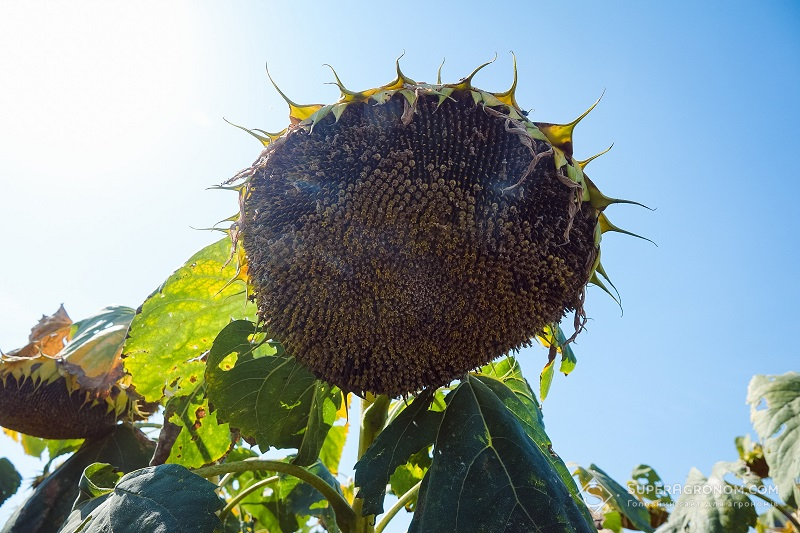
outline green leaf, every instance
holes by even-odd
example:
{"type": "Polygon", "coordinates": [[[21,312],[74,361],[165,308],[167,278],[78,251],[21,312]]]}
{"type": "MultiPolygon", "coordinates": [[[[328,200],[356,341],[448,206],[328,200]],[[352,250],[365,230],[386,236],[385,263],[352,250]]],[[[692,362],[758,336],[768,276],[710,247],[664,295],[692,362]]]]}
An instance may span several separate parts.
{"type": "Polygon", "coordinates": [[[555,364],[554,366],[555,358],[549,360],[543,368],[540,374],[540,398],[543,403],[549,393],[555,373],[555,364]]]}
{"type": "Polygon", "coordinates": [[[99,533],[109,531],[120,533],[148,531],[193,532],[211,532],[221,525],[215,513],[223,504],[214,491],[216,486],[179,465],[166,464],[135,471],[122,477],[111,492],[79,504],[71,514],[61,531],[65,533],[99,533]]]}
{"type": "Polygon", "coordinates": [[[312,401],[309,407],[307,428],[303,434],[303,438],[294,462],[300,465],[309,465],[314,463],[319,457],[327,436],[335,421],[337,413],[342,403],[342,394],[339,389],[324,382],[318,380],[314,390],[312,401]]]}
{"type": "Polygon", "coordinates": [[[571,347],[571,344],[566,343],[567,338],[559,324],[556,324],[556,336],[555,334],[558,350],[562,357],[559,369],[559,371],[567,375],[573,371],[577,364],[577,359],[571,347]]]}
{"type": "Polygon", "coordinates": [[[557,354],[561,353],[561,362],[559,367],[559,371],[567,375],[573,371],[577,364],[577,360],[573,351],[562,329],[559,324],[545,326],[541,334],[537,335],[536,338],[543,346],[549,348],[548,361],[540,374],[540,398],[542,402],[545,400],[551,387],[553,378],[555,374],[555,359],[557,354]]]}
{"type": "MultiPolygon", "coordinates": [[[[488,387],[516,418],[532,441],[536,444],[567,487],[575,503],[580,509],[585,510],[584,501],[570,471],[558,455],[554,451],[551,440],[545,431],[542,413],[533,393],[525,380],[509,379],[515,375],[506,373],[503,383],[486,375],[478,376],[479,380],[488,387]],[[508,385],[513,387],[517,390],[512,390],[508,385]]],[[[516,367],[519,378],[522,377],[518,367],[516,367]]],[[[584,518],[590,519],[588,511],[584,518]]]]}
{"type": "MultiPolygon", "coordinates": [[[[286,496],[283,501],[285,511],[299,519],[295,529],[284,527],[284,531],[295,531],[298,526],[306,523],[310,517],[315,517],[324,522],[327,530],[336,533],[340,532],[335,519],[335,514],[327,501],[320,492],[304,482],[298,482],[286,496]]],[[[341,486],[335,478],[322,463],[317,462],[306,468],[337,490],[341,494],[341,486]]],[[[285,525],[290,525],[293,521],[287,515],[288,520],[285,525]]]]}
{"type": "Polygon", "coordinates": [[[333,474],[337,474],[339,470],[339,466],[341,459],[349,428],[349,423],[342,425],[335,425],[331,427],[326,438],[319,455],[320,460],[333,474]]]}
{"type": "Polygon", "coordinates": [[[355,471],[355,483],[358,488],[357,497],[364,500],[362,508],[363,515],[377,515],[382,513],[387,484],[398,466],[405,464],[413,454],[433,444],[443,413],[428,410],[434,391],[426,390],[415,398],[378,436],[354,467],[355,471]]]}
{"type": "Polygon", "coordinates": [[[65,359],[69,359],[72,354],[91,348],[92,357],[101,361],[113,360],[119,350],[126,333],[135,315],[135,309],[123,306],[110,306],[103,309],[95,315],[72,324],[70,331],[70,339],[59,355],[65,359]],[[104,340],[109,333],[118,331],[122,333],[114,335],[110,343],[104,340]]]}
{"type": "Polygon", "coordinates": [[[144,303],[131,324],[129,338],[124,347],[124,366],[132,376],[136,391],[148,401],[160,401],[164,395],[164,389],[175,389],[186,387],[191,391],[195,382],[201,378],[206,364],[199,358],[210,348],[217,333],[234,318],[256,318],[255,304],[248,303],[243,285],[235,283],[225,287],[236,274],[235,260],[225,266],[230,256],[230,239],[224,239],[205,248],[188,260],[186,264],[170,276],[144,303]]]}
{"type": "Polygon", "coordinates": [[[633,468],[631,475],[631,479],[627,483],[629,491],[643,501],[650,501],[659,502],[663,504],[671,504],[673,501],[670,495],[665,491],[663,481],[657,473],[650,465],[640,464],[633,468]]]}
{"type": "Polygon", "coordinates": [[[537,335],[537,339],[544,347],[554,347],[557,353],[561,353],[561,362],[559,367],[559,371],[567,375],[573,371],[577,364],[577,359],[571,347],[567,342],[567,338],[559,324],[545,326],[541,334],[537,335]]]}
{"type": "Polygon", "coordinates": [[[604,514],[603,519],[602,525],[603,529],[607,529],[612,531],[615,533],[621,533],[622,529],[622,519],[620,513],[616,511],[611,511],[604,514]]]}
{"type": "Polygon", "coordinates": [[[73,323],[70,327],[69,338],[73,341],[90,336],[94,332],[118,325],[129,325],[133,319],[136,311],[130,307],[113,305],[103,309],[96,314],[92,316],[73,323]]]}
{"type": "MultiPolygon", "coordinates": [[[[256,531],[265,531],[282,533],[277,519],[267,507],[265,502],[276,490],[281,494],[280,487],[284,480],[280,479],[276,483],[250,493],[243,498],[238,506],[239,517],[228,513],[225,522],[226,527],[240,521],[255,521],[256,531]]],[[[224,487],[224,492],[232,498],[247,490],[253,485],[272,476],[271,474],[260,471],[246,471],[234,475],[224,487]]],[[[257,453],[247,448],[237,446],[226,456],[224,462],[229,463],[257,457],[257,453]]],[[[293,485],[297,482],[296,478],[287,478],[293,485]]]]}
{"type": "Polygon", "coordinates": [[[119,361],[119,355],[135,313],[134,309],[122,306],[110,306],[102,310],[97,314],[73,324],[70,330],[70,339],[58,355],[61,367],[60,372],[74,375],[79,387],[97,391],[109,389],[123,375],[119,361]]]}
{"type": "MultiPolygon", "coordinates": [[[[390,478],[389,482],[392,493],[399,498],[419,483],[427,472],[432,462],[428,447],[411,456],[407,463],[399,466],[397,468],[390,478]]],[[[418,494],[414,494],[405,506],[406,510],[411,511],[415,509],[418,494]]]]}
{"type": "Polygon", "coordinates": [[[112,465],[105,463],[94,463],[86,467],[79,482],[79,488],[80,494],[74,505],[77,505],[83,502],[103,495],[113,491],[114,487],[124,474],[112,465]]]}
{"type": "Polygon", "coordinates": [[[86,467],[94,463],[110,463],[126,473],[147,466],[156,444],[146,438],[142,432],[127,425],[117,425],[107,436],[97,440],[87,439],[83,446],[38,485],[33,493],[8,521],[2,529],[2,533],[10,533],[22,531],[57,531],[70,513],[72,506],[79,494],[79,481],[86,467]]]}
{"type": "Polygon", "coordinates": [[[2,428],[3,433],[10,438],[21,445],[25,454],[34,457],[41,459],[44,452],[47,449],[49,440],[31,436],[6,428],[2,428]]]}
{"type": "MultiPolygon", "coordinates": [[[[278,474],[276,478],[260,489],[246,495],[240,502],[238,506],[242,513],[242,518],[251,517],[255,522],[257,531],[268,531],[272,533],[293,533],[297,531],[310,531],[306,524],[313,518],[319,519],[325,526],[328,531],[339,532],[333,510],[320,492],[292,475],[278,474]]],[[[233,496],[247,490],[255,484],[265,479],[274,477],[272,473],[262,472],[245,472],[234,476],[236,483],[229,483],[224,489],[233,496]]],[[[341,493],[341,487],[335,478],[319,460],[305,469],[313,473],[341,493]]],[[[236,449],[225,459],[231,461],[243,459],[256,454],[242,449],[236,449]]]]}
{"type": "Polygon", "coordinates": [[[277,352],[273,344],[249,340],[260,332],[252,322],[241,320],[230,323],[217,336],[209,353],[205,378],[209,399],[223,419],[239,429],[243,435],[253,436],[264,451],[271,446],[279,448],[296,448],[304,454],[294,460],[298,464],[307,464],[316,460],[342,401],[341,391],[318,380],[302,365],[284,352],[282,346],[277,345],[277,352]]]}
{"type": "Polygon", "coordinates": [[[657,529],[657,533],[746,533],[756,522],[755,506],[749,498],[743,494],[734,491],[721,479],[713,476],[707,480],[697,468],[692,468],[674,510],[666,523],[657,529]]]}
{"type": "Polygon", "coordinates": [[[42,459],[44,451],[47,450],[48,454],[48,461],[44,468],[44,472],[47,473],[52,462],[60,456],[73,452],[80,448],[85,439],[66,439],[62,440],[54,439],[45,439],[28,435],[4,428],[2,428],[3,433],[22,446],[24,452],[28,455],[42,459]]]}
{"type": "Polygon", "coordinates": [[[206,394],[206,385],[203,379],[191,394],[184,396],[174,397],[170,399],[166,406],[167,419],[172,423],[182,428],[173,445],[167,462],[171,463],[180,464],[188,468],[197,468],[215,462],[225,456],[232,447],[229,424],[220,424],[217,419],[217,412],[211,412],[206,394]]]}
{"type": "Polygon", "coordinates": [[[615,481],[596,465],[592,464],[588,469],[577,467],[576,472],[585,491],[592,481],[597,483],[588,488],[589,492],[596,496],[628,518],[633,525],[639,530],[650,533],[655,530],[650,525],[650,515],[645,505],[628,492],[628,490],[615,481]]]}
{"type": "Polygon", "coordinates": [[[45,470],[48,470],[53,461],[59,457],[77,451],[84,444],[84,439],[69,439],[65,440],[47,440],[45,441],[48,452],[48,462],[45,470]]]}
{"type": "Polygon", "coordinates": [[[539,413],[538,420],[541,425],[541,413],[539,404],[528,382],[523,375],[518,361],[513,356],[508,356],[498,361],[492,362],[485,366],[481,370],[481,374],[492,377],[498,380],[514,392],[525,405],[527,409],[530,413],[539,413]]]}
{"type": "Polygon", "coordinates": [[[576,531],[594,532],[594,526],[584,506],[575,500],[572,493],[545,453],[528,435],[519,420],[481,379],[469,376],[448,397],[449,401],[438,430],[431,467],[423,480],[414,517],[409,532],[416,533],[434,531],[483,531],[495,533],[525,531],[571,532],[576,531]]]}
{"type": "Polygon", "coordinates": [[[7,499],[17,492],[21,484],[21,476],[17,471],[14,466],[7,458],[0,458],[0,505],[7,499]]]}
{"type": "Polygon", "coordinates": [[[764,456],[769,467],[769,473],[777,486],[780,497],[789,505],[797,508],[800,504],[800,488],[796,481],[800,476],[800,373],[790,372],[784,375],[774,376],[755,375],[748,386],[747,402],[751,408],[751,421],[759,437],[763,443],[764,456]]]}
{"type": "MultiPolygon", "coordinates": [[[[254,521],[256,531],[267,531],[271,533],[283,533],[279,520],[273,511],[277,511],[275,502],[282,502],[282,498],[299,482],[296,478],[288,477],[280,479],[275,483],[246,495],[239,504],[240,519],[254,521]]],[[[236,483],[229,483],[225,490],[233,497],[256,484],[272,475],[260,472],[245,472],[235,477],[236,483]]],[[[225,459],[232,459],[234,452],[225,459]]],[[[229,514],[227,518],[233,516],[229,514]]]]}

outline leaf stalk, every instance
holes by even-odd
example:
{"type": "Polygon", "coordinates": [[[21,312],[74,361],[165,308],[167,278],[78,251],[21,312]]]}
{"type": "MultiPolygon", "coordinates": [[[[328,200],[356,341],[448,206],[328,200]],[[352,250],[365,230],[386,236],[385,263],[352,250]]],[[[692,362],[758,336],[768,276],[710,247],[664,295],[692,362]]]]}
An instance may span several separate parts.
{"type": "Polygon", "coordinates": [[[385,528],[392,519],[419,491],[422,481],[420,481],[399,498],[398,500],[381,519],[381,520],[375,528],[375,533],[382,533],[385,528]]]}
{"type": "Polygon", "coordinates": [[[318,476],[299,466],[279,461],[252,458],[240,461],[225,463],[198,468],[192,472],[202,477],[208,478],[229,473],[239,473],[251,471],[272,471],[291,475],[307,483],[317,490],[327,499],[335,513],[337,523],[344,533],[350,533],[356,531],[356,515],[353,509],[342,495],[330,485],[318,476]]]}
{"type": "Polygon", "coordinates": [[[268,485],[280,480],[280,477],[276,475],[259,481],[239,492],[226,506],[220,513],[219,518],[224,523],[227,514],[246,497],[250,494],[268,485]]]}

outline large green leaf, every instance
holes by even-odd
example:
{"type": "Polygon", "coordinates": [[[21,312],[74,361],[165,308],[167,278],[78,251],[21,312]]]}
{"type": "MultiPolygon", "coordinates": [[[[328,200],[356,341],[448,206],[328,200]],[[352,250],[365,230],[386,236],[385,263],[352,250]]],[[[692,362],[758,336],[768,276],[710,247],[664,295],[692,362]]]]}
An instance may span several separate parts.
{"type": "Polygon", "coordinates": [[[751,407],[751,420],[756,432],[763,443],[764,455],[769,467],[769,473],[774,480],[783,501],[794,507],[800,506],[800,488],[796,481],[800,476],[800,373],[792,372],[783,375],[775,376],[755,375],[748,386],[747,402],[751,407]]]}
{"type": "Polygon", "coordinates": [[[11,462],[6,458],[0,458],[0,506],[7,499],[17,492],[21,484],[21,477],[11,462]]]}
{"type": "Polygon", "coordinates": [[[223,504],[214,491],[216,486],[182,466],[169,464],[150,467],[135,471],[122,477],[112,491],[78,504],[60,531],[67,533],[98,533],[112,531],[119,533],[137,533],[145,531],[161,531],[195,533],[212,532],[221,525],[215,513],[223,504]]]}
{"type": "Polygon", "coordinates": [[[230,239],[224,239],[205,248],[188,260],[186,264],[170,276],[144,303],[131,324],[129,338],[124,347],[125,368],[133,376],[132,381],[138,393],[143,395],[147,401],[160,401],[166,389],[188,388],[187,393],[194,389],[194,383],[201,378],[206,364],[199,358],[209,349],[220,330],[234,318],[255,318],[256,312],[255,306],[247,300],[244,287],[241,283],[226,284],[236,276],[235,260],[226,265],[230,256],[230,239]]]}
{"type": "Polygon", "coordinates": [[[746,533],[756,522],[755,506],[748,497],[735,491],[721,479],[713,476],[707,480],[698,469],[692,468],[674,510],[666,523],[657,529],[655,533],[746,533]]]}
{"type": "Polygon", "coordinates": [[[575,500],[571,491],[540,446],[532,440],[519,420],[481,379],[470,376],[450,394],[436,439],[432,466],[423,480],[414,517],[409,532],[416,533],[435,531],[462,532],[490,532],[494,533],[526,531],[569,532],[591,532],[596,531],[583,505],[575,500]]]}
{"type": "Polygon", "coordinates": [[[639,530],[651,533],[655,530],[650,524],[650,516],[646,506],[639,500],[629,493],[627,489],[623,487],[597,466],[593,464],[587,468],[577,467],[576,473],[585,490],[598,497],[630,520],[633,525],[639,530]]]}
{"type": "Polygon", "coordinates": [[[364,500],[362,508],[363,515],[377,515],[383,513],[383,503],[389,479],[398,467],[406,463],[413,454],[433,444],[443,413],[428,410],[432,397],[432,391],[425,391],[418,396],[380,433],[355,466],[355,482],[358,489],[357,497],[364,500]]]}
{"type": "Polygon", "coordinates": [[[114,428],[110,434],[98,440],[87,439],[83,446],[43,481],[25,503],[19,508],[2,529],[2,533],[28,533],[32,531],[57,531],[70,513],[72,505],[79,494],[79,482],[87,466],[93,463],[110,463],[125,473],[147,466],[156,444],[146,438],[142,432],[127,425],[119,425],[114,428]]]}
{"type": "Polygon", "coordinates": [[[168,462],[182,465],[188,468],[198,468],[216,461],[223,457],[231,448],[231,435],[229,425],[219,423],[217,419],[217,412],[210,410],[208,399],[206,395],[206,385],[203,379],[191,394],[184,396],[174,397],[167,403],[166,410],[169,422],[180,427],[180,432],[172,447],[168,462]]]}
{"type": "Polygon", "coordinates": [[[229,324],[217,336],[209,353],[205,377],[209,399],[224,420],[240,430],[243,435],[252,436],[264,451],[271,446],[279,448],[297,448],[303,454],[295,459],[296,464],[311,464],[317,459],[328,432],[334,421],[342,399],[341,391],[318,380],[302,365],[284,352],[282,346],[253,339],[264,336],[251,321],[239,320],[229,324]]]}
{"type": "Polygon", "coordinates": [[[554,451],[551,440],[545,431],[542,413],[533,393],[528,384],[522,377],[518,365],[513,365],[514,372],[506,372],[501,375],[502,382],[488,375],[477,376],[479,380],[490,389],[516,419],[530,438],[539,448],[568,489],[575,503],[584,512],[587,522],[591,519],[582,497],[569,470],[560,457],[554,451]]]}

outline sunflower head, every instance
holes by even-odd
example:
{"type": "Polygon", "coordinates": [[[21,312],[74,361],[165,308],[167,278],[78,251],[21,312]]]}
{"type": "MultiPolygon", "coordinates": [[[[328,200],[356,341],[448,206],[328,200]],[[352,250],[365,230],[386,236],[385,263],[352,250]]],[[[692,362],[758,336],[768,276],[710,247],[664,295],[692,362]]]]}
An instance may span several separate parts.
{"type": "Polygon", "coordinates": [[[0,425],[8,429],[43,438],[58,439],[97,437],[109,432],[119,420],[141,418],[151,413],[155,406],[143,406],[128,385],[128,380],[123,371],[120,355],[129,325],[135,313],[134,309],[118,306],[106,308],[96,315],[73,323],[62,306],[52,316],[44,316],[32,329],[27,346],[0,356],[0,425]]]}
{"type": "Polygon", "coordinates": [[[319,377],[348,391],[399,395],[431,386],[440,386],[497,357],[521,347],[574,310],[578,330],[582,327],[584,290],[589,281],[600,284],[599,243],[605,206],[619,201],[603,196],[583,171],[585,163],[572,157],[572,130],[580,119],[565,125],[532,122],[516,103],[516,63],[510,90],[497,94],[472,87],[472,74],[456,83],[417,83],[400,72],[390,84],[360,92],[350,91],[335,77],[343,96],[331,105],[299,105],[289,100],[291,125],[277,135],[249,129],[266,147],[253,166],[240,173],[240,215],[232,233],[262,318],[272,335],[319,377]]]}

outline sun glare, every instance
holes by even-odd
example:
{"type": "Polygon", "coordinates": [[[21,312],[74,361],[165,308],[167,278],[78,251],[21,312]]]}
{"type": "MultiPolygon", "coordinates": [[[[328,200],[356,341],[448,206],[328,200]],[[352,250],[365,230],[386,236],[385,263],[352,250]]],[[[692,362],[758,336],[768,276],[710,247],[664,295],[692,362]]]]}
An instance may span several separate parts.
{"type": "Polygon", "coordinates": [[[177,119],[179,115],[188,113],[184,106],[185,96],[190,90],[193,66],[190,61],[193,38],[192,25],[185,20],[186,9],[172,4],[150,2],[131,4],[94,2],[41,4],[35,3],[4,3],[0,8],[0,49],[4,50],[2,60],[3,82],[0,86],[0,113],[3,125],[0,136],[3,146],[15,148],[0,155],[10,167],[51,166],[54,171],[80,162],[83,167],[103,168],[108,162],[134,157],[158,141],[158,132],[154,125],[177,119]]]}

